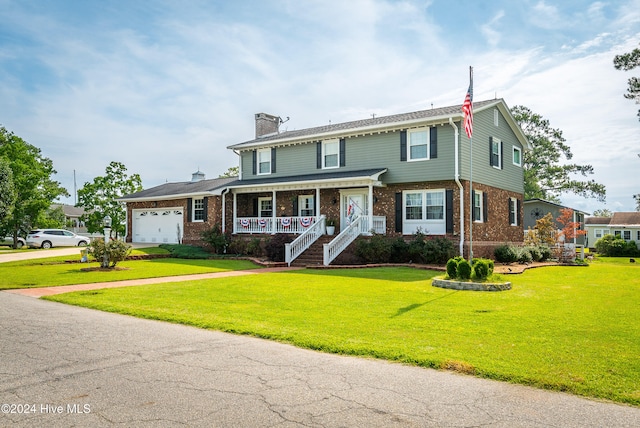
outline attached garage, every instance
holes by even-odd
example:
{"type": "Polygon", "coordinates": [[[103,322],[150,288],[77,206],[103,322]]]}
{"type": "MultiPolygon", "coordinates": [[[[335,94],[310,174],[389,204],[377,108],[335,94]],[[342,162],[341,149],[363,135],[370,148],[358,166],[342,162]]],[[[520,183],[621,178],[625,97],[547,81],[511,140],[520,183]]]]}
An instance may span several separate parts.
{"type": "Polygon", "coordinates": [[[183,207],[176,207],[174,208],[150,209],[138,209],[132,210],[132,242],[137,243],[180,243],[183,237],[184,217],[183,207]]]}

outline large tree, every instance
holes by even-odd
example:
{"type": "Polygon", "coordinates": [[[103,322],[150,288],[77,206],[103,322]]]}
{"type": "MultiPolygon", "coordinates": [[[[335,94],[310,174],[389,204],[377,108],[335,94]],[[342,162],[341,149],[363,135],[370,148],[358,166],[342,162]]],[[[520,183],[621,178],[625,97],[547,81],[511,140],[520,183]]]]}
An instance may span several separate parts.
{"type": "Polygon", "coordinates": [[[15,239],[18,235],[37,225],[36,221],[50,206],[52,202],[62,196],[69,196],[67,190],[51,177],[56,173],[50,159],[43,156],[40,149],[26,142],[21,138],[8,131],[4,127],[0,127],[0,157],[8,161],[12,173],[15,192],[15,197],[11,213],[2,226],[6,232],[11,233],[15,239]]]}
{"type": "Polygon", "coordinates": [[[533,147],[533,151],[525,151],[523,159],[525,186],[525,199],[539,198],[559,203],[559,196],[564,193],[572,193],[588,198],[595,198],[599,201],[604,201],[606,197],[606,190],[604,185],[597,183],[593,180],[579,180],[579,176],[586,177],[593,174],[593,167],[589,165],[581,165],[565,162],[573,158],[570,148],[562,135],[562,131],[551,127],[548,120],[524,106],[515,106],[510,111],[533,147]]]}
{"type": "MultiPolygon", "coordinates": [[[[640,48],[637,48],[630,52],[620,55],[616,55],[613,60],[615,68],[619,70],[628,71],[640,66],[640,48]]],[[[635,100],[637,104],[640,104],[640,78],[636,77],[631,77],[628,81],[628,86],[627,93],[623,95],[626,98],[635,100]]],[[[640,121],[640,109],[637,114],[640,121]]]]}
{"type": "Polygon", "coordinates": [[[14,206],[16,197],[12,171],[10,167],[9,161],[1,157],[0,158],[0,236],[4,236],[7,231],[2,227],[9,218],[14,206]]]}
{"type": "Polygon", "coordinates": [[[95,177],[92,183],[87,182],[78,192],[78,202],[76,206],[84,207],[85,211],[81,218],[85,223],[89,232],[94,233],[103,231],[103,219],[108,214],[112,220],[112,232],[117,237],[125,234],[126,204],[117,200],[123,196],[142,190],[142,181],[138,174],[128,175],[124,164],[112,161],[106,168],[104,176],[95,177]]]}

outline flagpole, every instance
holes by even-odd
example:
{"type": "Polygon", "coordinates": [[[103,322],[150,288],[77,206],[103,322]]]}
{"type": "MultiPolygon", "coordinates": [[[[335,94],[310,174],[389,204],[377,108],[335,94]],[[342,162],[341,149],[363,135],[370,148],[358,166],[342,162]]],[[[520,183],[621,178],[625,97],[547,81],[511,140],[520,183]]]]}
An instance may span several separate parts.
{"type": "MultiPolygon", "coordinates": [[[[474,202],[473,179],[473,161],[472,163],[473,155],[473,134],[469,135],[470,143],[470,203],[469,242],[469,261],[471,262],[473,259],[473,222],[474,202]]],[[[469,69],[470,81],[471,103],[471,113],[473,110],[473,69],[470,65],[469,69]]]]}

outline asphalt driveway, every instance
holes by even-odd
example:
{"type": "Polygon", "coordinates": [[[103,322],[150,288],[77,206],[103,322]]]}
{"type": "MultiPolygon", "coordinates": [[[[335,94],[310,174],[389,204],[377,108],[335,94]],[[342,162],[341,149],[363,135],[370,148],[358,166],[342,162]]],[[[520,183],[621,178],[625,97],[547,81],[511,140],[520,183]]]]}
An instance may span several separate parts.
{"type": "Polygon", "coordinates": [[[417,426],[450,427],[488,426],[503,427],[632,427],[640,425],[640,409],[584,399],[569,395],[381,361],[324,354],[269,341],[107,313],[0,292],[0,405],[0,426],[32,427],[101,426],[175,426],[264,427],[268,426],[369,427],[417,426]]]}

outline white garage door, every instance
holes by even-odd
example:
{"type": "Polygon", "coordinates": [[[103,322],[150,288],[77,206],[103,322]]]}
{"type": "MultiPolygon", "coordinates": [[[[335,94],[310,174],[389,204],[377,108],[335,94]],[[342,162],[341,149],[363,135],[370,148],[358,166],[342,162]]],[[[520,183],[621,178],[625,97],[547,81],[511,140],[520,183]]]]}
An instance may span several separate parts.
{"type": "Polygon", "coordinates": [[[132,241],[135,243],[179,243],[183,235],[183,207],[175,208],[152,209],[142,210],[133,210],[133,219],[132,223],[133,235],[132,241]]]}

